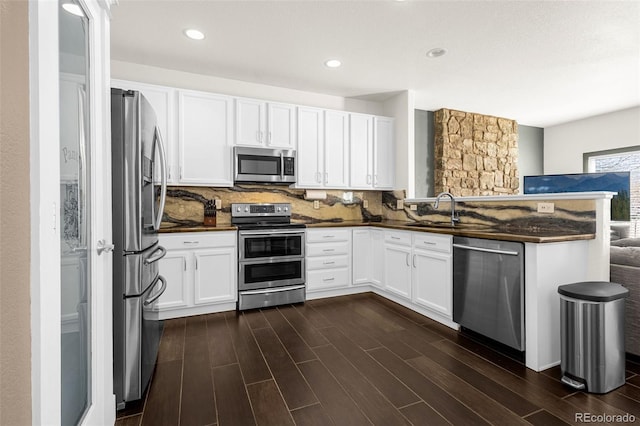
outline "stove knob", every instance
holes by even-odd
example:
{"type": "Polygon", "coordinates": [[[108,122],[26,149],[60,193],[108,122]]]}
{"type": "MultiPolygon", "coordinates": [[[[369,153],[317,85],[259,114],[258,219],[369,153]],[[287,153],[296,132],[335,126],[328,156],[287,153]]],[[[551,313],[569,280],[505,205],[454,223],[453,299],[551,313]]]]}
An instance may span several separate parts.
{"type": "Polygon", "coordinates": [[[242,211],[241,210],[241,207],[237,207],[236,210],[238,212],[242,211]]]}
{"type": "Polygon", "coordinates": [[[277,207],[277,212],[281,212],[282,210],[282,208],[281,207],[277,207]]]}
{"type": "Polygon", "coordinates": [[[288,207],[284,207],[284,212],[288,212],[289,208],[288,210],[288,207]]]}
{"type": "Polygon", "coordinates": [[[249,212],[249,207],[245,207],[244,211],[247,213],[249,212]]]}

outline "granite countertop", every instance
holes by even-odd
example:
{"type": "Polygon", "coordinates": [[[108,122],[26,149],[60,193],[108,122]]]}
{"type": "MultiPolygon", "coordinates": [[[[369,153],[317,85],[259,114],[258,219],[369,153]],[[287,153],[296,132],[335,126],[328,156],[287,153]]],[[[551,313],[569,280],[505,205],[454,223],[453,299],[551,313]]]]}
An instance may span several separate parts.
{"type": "MultiPolygon", "coordinates": [[[[595,239],[595,233],[572,233],[562,230],[544,230],[533,228],[525,228],[513,229],[492,227],[476,224],[459,224],[453,227],[446,223],[425,225],[402,221],[388,221],[377,222],[350,221],[334,222],[322,222],[306,224],[307,228],[345,227],[369,226],[399,230],[436,233],[475,238],[482,238],[509,241],[540,243],[560,242],[595,239]]],[[[214,227],[194,224],[186,224],[182,225],[163,223],[159,233],[201,232],[236,231],[237,227],[230,225],[219,225],[214,227]]]]}
{"type": "Polygon", "coordinates": [[[596,235],[592,233],[571,233],[566,231],[542,230],[533,228],[519,229],[504,229],[486,226],[478,224],[459,224],[452,228],[448,223],[427,225],[417,224],[415,222],[393,221],[388,220],[379,222],[357,222],[353,221],[337,222],[328,222],[311,224],[307,224],[307,228],[338,227],[369,226],[391,229],[445,234],[475,238],[482,238],[507,241],[541,243],[560,242],[595,239],[596,235]]]}

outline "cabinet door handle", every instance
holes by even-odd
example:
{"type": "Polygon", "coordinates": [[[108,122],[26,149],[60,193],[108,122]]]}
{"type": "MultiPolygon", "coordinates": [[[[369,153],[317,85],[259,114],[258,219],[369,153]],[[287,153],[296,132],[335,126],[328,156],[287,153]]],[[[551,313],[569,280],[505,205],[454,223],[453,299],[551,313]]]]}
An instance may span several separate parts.
{"type": "Polygon", "coordinates": [[[329,277],[331,278],[324,278],[323,281],[326,282],[333,281],[336,279],[333,277],[329,277]]]}
{"type": "Polygon", "coordinates": [[[195,265],[195,270],[198,270],[198,262],[197,257],[194,257],[195,265]]]}
{"type": "Polygon", "coordinates": [[[272,133],[270,130],[268,133],[268,143],[271,144],[272,140],[272,133]]]}
{"type": "Polygon", "coordinates": [[[324,265],[330,265],[335,264],[335,261],[331,261],[327,262],[323,262],[324,265]]]}
{"type": "Polygon", "coordinates": [[[414,253],[413,258],[413,268],[416,268],[416,256],[414,253]]]}
{"type": "Polygon", "coordinates": [[[324,235],[323,238],[335,238],[335,235],[324,235]]]}
{"type": "Polygon", "coordinates": [[[172,170],[171,166],[168,166],[167,168],[168,180],[170,180],[171,182],[172,176],[172,170]]]}
{"type": "Polygon", "coordinates": [[[331,252],[335,251],[335,249],[323,249],[323,252],[331,252]]]}
{"type": "Polygon", "coordinates": [[[195,245],[199,244],[199,241],[183,241],[183,244],[186,245],[195,245]]]}
{"type": "Polygon", "coordinates": [[[317,183],[321,183],[321,172],[317,172],[316,175],[316,179],[317,183]]]}
{"type": "Polygon", "coordinates": [[[366,182],[368,185],[372,184],[372,176],[369,174],[367,174],[367,178],[366,182]]]}
{"type": "Polygon", "coordinates": [[[400,237],[392,236],[390,237],[395,240],[400,240],[401,238],[400,237]]]}
{"type": "Polygon", "coordinates": [[[410,266],[410,262],[409,257],[410,259],[410,255],[408,252],[406,255],[406,265],[409,266],[410,266]]]}
{"type": "Polygon", "coordinates": [[[435,245],[438,243],[429,241],[424,241],[424,244],[429,245],[435,245]]]}
{"type": "Polygon", "coordinates": [[[259,143],[260,139],[260,132],[258,131],[256,131],[256,139],[259,143]]]}
{"type": "Polygon", "coordinates": [[[325,184],[328,183],[328,173],[325,172],[325,184]]]}

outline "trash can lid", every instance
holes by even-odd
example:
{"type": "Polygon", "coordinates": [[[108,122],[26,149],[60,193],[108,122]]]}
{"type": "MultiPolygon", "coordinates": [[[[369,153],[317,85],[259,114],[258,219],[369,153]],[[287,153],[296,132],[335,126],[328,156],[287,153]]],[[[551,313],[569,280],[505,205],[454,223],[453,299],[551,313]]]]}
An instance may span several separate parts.
{"type": "Polygon", "coordinates": [[[627,297],[629,294],[629,290],[620,284],[608,282],[580,282],[578,283],[563,285],[558,287],[558,293],[565,296],[577,299],[598,302],[607,302],[627,297]]]}

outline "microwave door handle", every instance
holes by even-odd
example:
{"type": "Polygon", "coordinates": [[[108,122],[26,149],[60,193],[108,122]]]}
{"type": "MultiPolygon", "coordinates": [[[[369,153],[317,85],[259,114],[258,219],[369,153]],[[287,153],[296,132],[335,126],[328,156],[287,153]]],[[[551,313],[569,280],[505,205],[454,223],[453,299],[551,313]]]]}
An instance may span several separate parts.
{"type": "Polygon", "coordinates": [[[160,203],[157,214],[154,224],[154,228],[156,231],[160,229],[161,224],[166,200],[167,184],[167,175],[166,171],[167,167],[166,161],[166,157],[162,140],[161,134],[159,129],[156,125],[155,134],[157,145],[159,149],[160,158],[161,166],[161,186],[160,203]]]}
{"type": "Polygon", "coordinates": [[[284,181],[284,159],[283,152],[280,152],[280,167],[281,165],[280,172],[280,177],[281,181],[284,181]]]}

